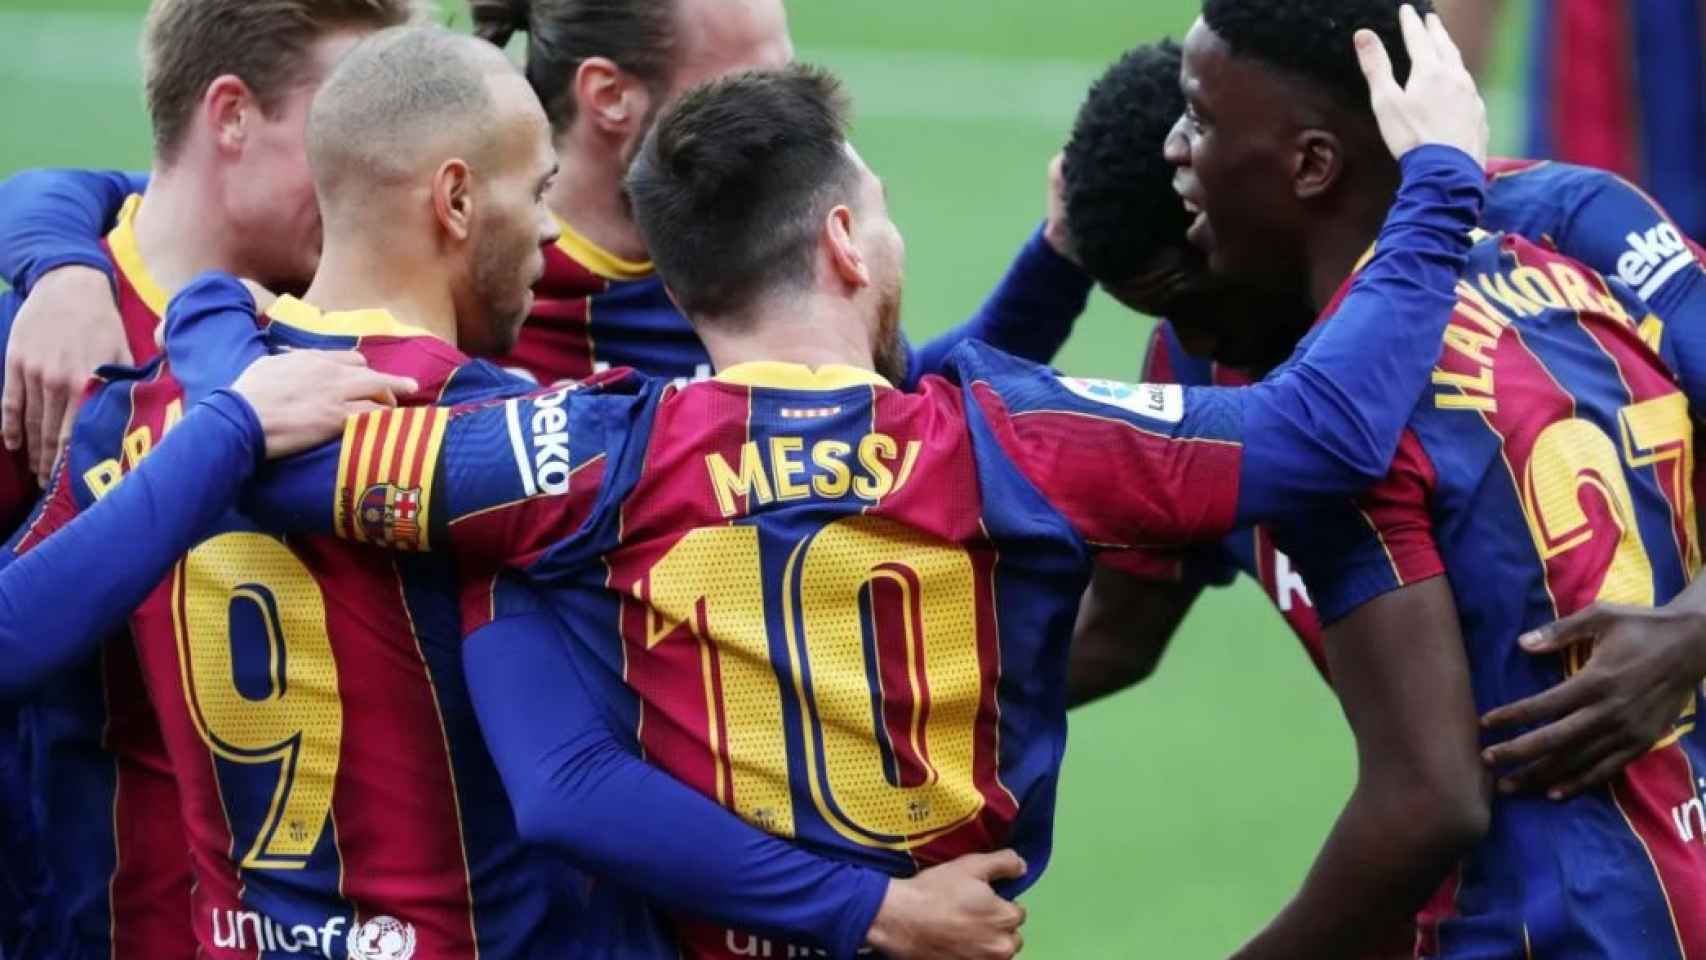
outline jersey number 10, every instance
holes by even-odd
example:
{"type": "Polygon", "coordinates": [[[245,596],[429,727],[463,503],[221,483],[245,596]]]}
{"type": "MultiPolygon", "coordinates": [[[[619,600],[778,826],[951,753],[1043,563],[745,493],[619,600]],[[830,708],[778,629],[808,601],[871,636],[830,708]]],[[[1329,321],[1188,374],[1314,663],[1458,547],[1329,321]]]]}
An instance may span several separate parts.
{"type": "MultiPolygon", "coordinates": [[[[993,677],[980,656],[977,573],[968,550],[886,519],[859,515],[836,520],[793,546],[769,597],[758,526],[701,527],[684,536],[634,587],[635,602],[626,617],[630,678],[648,701],[640,732],[642,743],[655,744],[646,726],[671,723],[707,746],[715,798],[773,834],[796,835],[787,717],[792,710],[806,789],[818,814],[837,834],[864,847],[911,850],[967,823],[984,810],[987,789],[1000,789],[995,774],[993,677]]],[[[653,755],[654,761],[676,769],[670,756],[653,755]]]]}

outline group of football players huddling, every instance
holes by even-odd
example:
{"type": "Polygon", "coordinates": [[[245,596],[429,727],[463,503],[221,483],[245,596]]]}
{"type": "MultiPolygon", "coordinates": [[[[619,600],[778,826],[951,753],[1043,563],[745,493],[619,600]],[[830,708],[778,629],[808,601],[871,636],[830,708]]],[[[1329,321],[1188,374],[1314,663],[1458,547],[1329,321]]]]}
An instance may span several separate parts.
{"type": "Polygon", "coordinates": [[[1342,703],[1357,744],[1357,783],[1297,893],[1237,957],[1706,958],[1706,739],[1694,728],[1706,657],[1692,402],[1706,403],[1706,272],[1697,246],[1637,187],[1604,170],[1488,157],[1486,107],[1429,0],[1207,0],[1184,38],[1131,49],[1094,83],[1050,177],[1049,215],[975,314],[940,337],[914,345],[900,330],[904,246],[881,181],[849,141],[850,99],[831,72],[795,63],[781,0],[469,0],[477,37],[426,24],[411,0],[152,0],[141,45],[155,160],[151,174],[27,171],[0,183],[0,317],[6,318],[0,506],[13,530],[0,567],[0,960],[319,956],[336,960],[817,957],[1006,958],[1022,948],[1020,896],[1047,866],[1068,709],[1144,680],[1201,591],[1247,572],[1269,593],[1342,703]],[[1139,384],[1063,376],[1048,368],[1095,285],[1158,323],[1139,384]],[[503,51],[524,34],[524,68],[503,51]]]}

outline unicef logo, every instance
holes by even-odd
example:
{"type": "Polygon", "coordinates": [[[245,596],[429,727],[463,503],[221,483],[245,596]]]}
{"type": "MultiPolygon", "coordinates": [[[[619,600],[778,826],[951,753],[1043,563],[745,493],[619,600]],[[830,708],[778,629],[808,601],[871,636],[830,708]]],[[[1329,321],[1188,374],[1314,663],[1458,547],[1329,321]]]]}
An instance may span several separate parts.
{"type": "Polygon", "coordinates": [[[412,924],[405,923],[389,916],[381,916],[370,919],[352,931],[348,939],[348,960],[411,960],[416,950],[416,933],[412,924]]]}

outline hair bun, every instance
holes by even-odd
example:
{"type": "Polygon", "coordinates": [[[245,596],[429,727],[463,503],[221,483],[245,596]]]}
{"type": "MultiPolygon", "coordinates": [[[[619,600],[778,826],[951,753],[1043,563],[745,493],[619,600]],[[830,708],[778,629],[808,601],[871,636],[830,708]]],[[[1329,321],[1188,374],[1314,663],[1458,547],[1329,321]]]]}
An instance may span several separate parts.
{"type": "Polygon", "coordinates": [[[531,19],[531,0],[468,0],[475,34],[501,48],[505,47],[516,32],[525,33],[529,31],[531,19]]]}

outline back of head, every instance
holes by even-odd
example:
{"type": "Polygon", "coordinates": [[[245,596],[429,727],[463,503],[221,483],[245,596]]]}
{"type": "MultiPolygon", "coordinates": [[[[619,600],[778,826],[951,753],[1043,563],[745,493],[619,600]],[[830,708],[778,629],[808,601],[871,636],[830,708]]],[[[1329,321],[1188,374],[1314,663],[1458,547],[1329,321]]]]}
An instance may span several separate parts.
{"type": "Polygon", "coordinates": [[[416,0],[155,0],[150,7],[142,41],[146,98],[153,129],[155,154],[162,163],[170,164],[184,139],[204,94],[215,79],[228,75],[241,79],[257,98],[263,110],[274,111],[289,92],[305,81],[314,42],[334,32],[347,29],[379,29],[409,22],[416,11],[416,0]]]}
{"type": "Polygon", "coordinates": [[[652,256],[684,312],[693,318],[736,315],[770,292],[812,284],[818,235],[825,218],[837,204],[852,204],[859,170],[847,142],[849,103],[835,77],[818,68],[792,64],[785,68],[736,74],[695,88],[666,110],[646,140],[629,173],[627,187],[636,220],[652,256]]]}
{"type": "Polygon", "coordinates": [[[1186,104],[1179,86],[1181,51],[1170,39],[1128,51],[1095,82],[1079,112],[1064,153],[1064,192],[1068,222],[1076,250],[1087,272],[1100,283],[1114,287],[1124,284],[1166,250],[1183,246],[1190,219],[1172,185],[1173,168],[1163,155],[1163,145],[1186,104]]]}
{"type": "Polygon", "coordinates": [[[432,169],[452,154],[468,159],[479,153],[496,105],[488,81],[493,74],[515,75],[515,68],[501,52],[480,41],[430,24],[386,29],[360,42],[344,57],[315,98],[307,129],[307,152],[326,220],[335,221],[343,210],[370,200],[387,186],[409,183],[414,175],[432,169]]]}
{"type": "Polygon", "coordinates": [[[1410,62],[1399,21],[1399,8],[1407,2],[1424,16],[1434,11],[1434,0],[1205,0],[1201,17],[1210,29],[1239,57],[1250,58],[1307,81],[1356,117],[1374,123],[1367,85],[1352,42],[1356,31],[1367,28],[1377,33],[1387,48],[1399,85],[1408,81],[1410,62]]]}
{"type": "Polygon", "coordinates": [[[583,61],[601,56],[660,91],[669,83],[676,39],[676,0],[468,0],[476,35],[503,48],[517,31],[527,34],[525,73],[558,133],[568,129],[575,120],[574,80],[583,61]]]}

